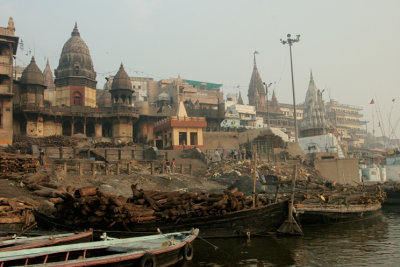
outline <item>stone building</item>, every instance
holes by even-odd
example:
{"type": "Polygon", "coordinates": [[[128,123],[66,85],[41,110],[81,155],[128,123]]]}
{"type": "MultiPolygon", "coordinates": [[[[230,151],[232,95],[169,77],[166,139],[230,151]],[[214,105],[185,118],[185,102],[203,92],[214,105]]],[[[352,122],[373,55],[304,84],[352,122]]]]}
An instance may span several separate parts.
{"type": "Polygon", "coordinates": [[[13,80],[13,68],[14,56],[17,50],[19,37],[14,35],[15,29],[13,20],[10,16],[7,27],[0,27],[0,146],[5,146],[12,143],[13,131],[13,93],[14,89],[13,80]]]}
{"type": "Polygon", "coordinates": [[[327,116],[330,122],[334,125],[337,130],[338,134],[342,139],[348,143],[349,149],[361,147],[364,143],[366,138],[366,130],[361,128],[367,123],[362,120],[363,116],[361,112],[362,112],[363,108],[357,106],[342,104],[332,99],[326,104],[327,116]]]}
{"type": "Polygon", "coordinates": [[[206,128],[207,124],[205,117],[188,117],[184,104],[180,101],[176,116],[171,116],[156,122],[154,126],[155,144],[159,149],[168,149],[181,150],[191,148],[198,148],[204,152],[205,148],[203,141],[203,129],[206,128]]]}
{"type": "Polygon", "coordinates": [[[56,100],[55,106],[81,106],[96,107],[96,74],[94,70],[92,61],[89,50],[86,44],[80,36],[77,25],[76,23],[75,26],[68,41],[64,44],[57,69],[55,70],[56,100]]]}
{"type": "Polygon", "coordinates": [[[139,116],[132,106],[133,100],[133,89],[128,76],[122,65],[116,75],[110,89],[110,106],[98,105],[97,99],[96,76],[88,47],[81,37],[76,23],[71,36],[64,45],[60,57],[59,64],[55,72],[55,82],[48,63],[42,74],[33,57],[30,64],[24,70],[20,80],[15,81],[13,108],[14,112],[13,129],[15,134],[25,135],[33,137],[40,137],[54,135],[58,135],[82,137],[89,137],[99,141],[128,142],[133,142],[133,126],[139,116]]]}

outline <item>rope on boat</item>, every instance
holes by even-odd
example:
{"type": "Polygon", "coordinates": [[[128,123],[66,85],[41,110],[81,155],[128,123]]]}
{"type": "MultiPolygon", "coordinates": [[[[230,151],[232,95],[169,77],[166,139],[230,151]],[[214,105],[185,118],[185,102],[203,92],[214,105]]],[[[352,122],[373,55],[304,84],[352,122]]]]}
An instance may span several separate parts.
{"type": "Polygon", "coordinates": [[[200,239],[201,239],[201,240],[210,245],[214,248],[215,251],[219,249],[219,247],[206,240],[200,236],[196,237],[200,239]]]}

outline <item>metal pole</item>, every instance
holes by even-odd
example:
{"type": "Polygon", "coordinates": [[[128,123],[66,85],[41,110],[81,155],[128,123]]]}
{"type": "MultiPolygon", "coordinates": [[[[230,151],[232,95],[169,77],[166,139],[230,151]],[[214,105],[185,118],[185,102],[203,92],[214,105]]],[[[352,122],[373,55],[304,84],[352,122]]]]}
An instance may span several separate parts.
{"type": "Polygon", "coordinates": [[[254,154],[253,152],[254,158],[254,163],[253,184],[252,201],[252,207],[255,208],[256,192],[256,188],[257,170],[257,146],[255,143],[253,146],[254,154]]]}
{"type": "Polygon", "coordinates": [[[295,95],[294,78],[293,70],[292,55],[292,51],[291,49],[292,43],[289,43],[290,56],[291,70],[292,88],[293,96],[294,114],[294,118],[295,136],[295,142],[298,142],[298,135],[297,120],[296,103],[295,95]]]}
{"type": "Polygon", "coordinates": [[[298,142],[298,138],[297,119],[297,115],[296,106],[295,95],[294,78],[293,71],[292,52],[291,47],[293,43],[298,42],[299,42],[300,35],[297,35],[295,39],[293,38],[289,38],[292,36],[289,34],[287,34],[287,40],[280,40],[282,44],[288,44],[289,46],[290,53],[291,73],[292,85],[293,97],[294,113],[294,117],[295,137],[295,141],[298,142]]]}

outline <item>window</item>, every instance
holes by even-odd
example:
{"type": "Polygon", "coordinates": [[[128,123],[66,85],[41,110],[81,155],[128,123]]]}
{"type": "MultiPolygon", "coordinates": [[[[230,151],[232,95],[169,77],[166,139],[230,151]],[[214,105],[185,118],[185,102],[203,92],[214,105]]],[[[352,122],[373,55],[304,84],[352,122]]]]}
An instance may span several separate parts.
{"type": "Polygon", "coordinates": [[[190,135],[190,145],[198,145],[198,143],[197,132],[191,132],[190,135]]]}
{"type": "Polygon", "coordinates": [[[186,146],[187,134],[186,132],[179,132],[179,145],[184,146],[186,146]]]}
{"type": "Polygon", "coordinates": [[[139,84],[138,89],[141,89],[141,86],[139,84]]]}
{"type": "Polygon", "coordinates": [[[81,92],[75,92],[73,95],[73,105],[80,106],[82,106],[82,97],[80,93],[81,92]]]}

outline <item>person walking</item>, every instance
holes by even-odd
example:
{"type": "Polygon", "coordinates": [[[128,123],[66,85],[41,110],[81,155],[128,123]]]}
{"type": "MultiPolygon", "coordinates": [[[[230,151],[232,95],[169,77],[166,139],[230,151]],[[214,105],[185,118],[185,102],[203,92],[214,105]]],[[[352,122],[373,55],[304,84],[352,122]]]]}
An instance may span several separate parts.
{"type": "Polygon", "coordinates": [[[172,161],[172,173],[174,174],[175,173],[176,163],[175,158],[173,158],[172,161]]]}
{"type": "Polygon", "coordinates": [[[164,164],[165,169],[167,174],[170,174],[171,172],[171,163],[167,158],[164,164]]]}

